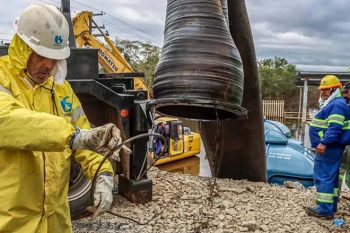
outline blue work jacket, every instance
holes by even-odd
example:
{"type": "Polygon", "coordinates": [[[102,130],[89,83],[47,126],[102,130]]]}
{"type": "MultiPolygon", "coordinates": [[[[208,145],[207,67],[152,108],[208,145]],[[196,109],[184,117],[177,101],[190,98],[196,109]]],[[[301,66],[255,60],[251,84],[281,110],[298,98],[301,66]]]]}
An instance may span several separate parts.
{"type": "Polygon", "coordinates": [[[313,119],[310,125],[310,132],[309,130],[311,145],[312,147],[316,147],[320,143],[327,146],[342,146],[350,144],[350,129],[349,125],[350,115],[350,110],[344,98],[340,96],[334,99],[323,108],[319,111],[313,119]]]}

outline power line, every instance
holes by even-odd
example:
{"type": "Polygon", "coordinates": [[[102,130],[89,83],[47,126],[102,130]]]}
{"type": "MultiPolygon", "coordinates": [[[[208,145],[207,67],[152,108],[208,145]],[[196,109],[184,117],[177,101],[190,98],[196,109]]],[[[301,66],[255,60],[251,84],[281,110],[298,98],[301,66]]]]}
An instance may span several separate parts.
{"type": "MultiPolygon", "coordinates": [[[[140,38],[148,42],[149,43],[153,43],[159,46],[161,46],[161,43],[153,40],[143,34],[139,33],[139,32],[132,28],[129,28],[129,26],[124,24],[125,25],[121,24],[117,26],[116,24],[102,17],[96,17],[95,20],[98,24],[104,24],[108,26],[108,28],[114,29],[115,31],[124,33],[129,36],[132,35],[137,38],[140,38]]],[[[101,10],[96,8],[87,6],[88,7],[95,11],[101,11],[101,10]]],[[[108,15],[106,16],[111,16],[109,15],[108,15]]],[[[117,35],[119,34],[117,33],[116,33],[117,35]]]]}
{"type": "Polygon", "coordinates": [[[126,25],[134,30],[135,30],[140,33],[142,33],[150,37],[151,38],[145,38],[151,41],[154,40],[159,40],[152,35],[130,24],[121,19],[116,17],[101,9],[85,4],[75,0],[73,1],[81,5],[95,10],[104,12],[107,16],[111,17],[116,20],[126,25]]]}
{"type": "MultiPolygon", "coordinates": [[[[99,19],[98,21],[103,23],[101,24],[105,24],[114,29],[117,31],[121,31],[122,33],[129,34],[129,30],[128,32],[127,29],[123,30],[122,28],[118,27],[114,24],[109,21],[108,21],[104,19],[99,19]]],[[[152,41],[148,38],[142,35],[136,35],[139,37],[144,39],[149,42],[152,42],[158,45],[160,45],[160,43],[155,41],[152,41]]]]}
{"type": "MultiPolygon", "coordinates": [[[[125,24],[135,29],[136,30],[141,32],[152,37],[153,37],[153,36],[142,30],[122,20],[108,13],[108,15],[125,24]]],[[[80,2],[75,0],[74,1],[81,5],[88,7],[92,8],[90,9],[94,9],[100,11],[101,11],[107,14],[107,12],[103,10],[96,8],[80,2]]]]}
{"type": "MultiPolygon", "coordinates": [[[[128,35],[133,35],[140,38],[145,40],[150,43],[153,43],[159,46],[161,46],[162,43],[158,41],[158,39],[144,31],[120,19],[110,14],[103,10],[83,3],[75,0],[71,2],[74,4],[78,4],[80,5],[96,11],[104,12],[106,16],[108,16],[116,20],[122,24],[120,25],[116,25],[110,21],[105,19],[106,18],[97,18],[97,22],[102,22],[102,24],[106,24],[109,27],[117,31],[124,33],[128,35]]],[[[56,6],[60,6],[60,2],[53,0],[39,0],[42,2],[51,4],[55,4],[56,6]]],[[[73,7],[71,4],[71,9],[75,10],[76,11],[84,11],[78,7],[73,7]]]]}
{"type": "MultiPolygon", "coordinates": [[[[102,23],[107,22],[105,23],[109,25],[113,28],[118,31],[120,31],[128,34],[129,32],[130,31],[122,30],[121,31],[120,27],[117,27],[112,23],[108,21],[104,20],[101,20],[104,22],[102,23]]],[[[39,0],[42,2],[57,5],[55,6],[60,6],[60,3],[56,1],[52,0],[39,0]]],[[[79,4],[89,8],[92,9],[99,11],[102,11],[98,9],[87,5],[82,3],[77,3],[79,4]]],[[[72,10],[79,11],[83,11],[83,10],[72,6],[72,3],[71,6],[70,6],[72,10]]],[[[148,39],[147,37],[146,39],[148,39]]]]}

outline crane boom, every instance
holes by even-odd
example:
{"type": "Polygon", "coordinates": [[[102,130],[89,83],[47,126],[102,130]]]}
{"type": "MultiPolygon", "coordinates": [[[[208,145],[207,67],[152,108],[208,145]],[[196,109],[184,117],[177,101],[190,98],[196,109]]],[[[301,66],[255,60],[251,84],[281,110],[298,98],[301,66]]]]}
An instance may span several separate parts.
{"type": "MultiPolygon", "coordinates": [[[[98,61],[107,72],[112,73],[129,73],[134,72],[132,68],[110,38],[105,34],[92,18],[93,17],[93,13],[89,11],[82,11],[76,15],[73,19],[73,29],[76,43],[77,47],[83,47],[85,46],[99,49],[98,56],[98,61]],[[102,37],[103,37],[109,48],[92,34],[92,28],[97,28],[100,32],[102,37]]],[[[134,78],[134,90],[144,90],[149,91],[148,87],[143,78],[134,78]]]]}

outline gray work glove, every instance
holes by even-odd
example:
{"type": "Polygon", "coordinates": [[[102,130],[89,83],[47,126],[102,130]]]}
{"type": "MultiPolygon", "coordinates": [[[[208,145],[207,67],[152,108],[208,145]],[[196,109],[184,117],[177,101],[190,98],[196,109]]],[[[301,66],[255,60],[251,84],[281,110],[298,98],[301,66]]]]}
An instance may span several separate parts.
{"type": "MultiPolygon", "coordinates": [[[[121,134],[120,136],[120,131],[114,124],[110,123],[103,126],[98,127],[88,130],[81,130],[77,129],[76,133],[73,136],[71,140],[71,149],[74,150],[80,149],[85,150],[89,150],[94,151],[105,156],[110,153],[110,151],[122,143],[121,134]]],[[[111,158],[117,161],[120,161],[120,157],[119,155],[120,149],[116,150],[111,157],[111,158]]],[[[131,151],[125,145],[121,148],[131,151]]]]}
{"type": "Polygon", "coordinates": [[[92,219],[96,217],[101,213],[105,212],[109,210],[113,201],[113,196],[112,192],[113,186],[113,176],[111,175],[100,174],[97,178],[96,183],[94,194],[94,206],[88,206],[87,210],[93,213],[92,219]]]}

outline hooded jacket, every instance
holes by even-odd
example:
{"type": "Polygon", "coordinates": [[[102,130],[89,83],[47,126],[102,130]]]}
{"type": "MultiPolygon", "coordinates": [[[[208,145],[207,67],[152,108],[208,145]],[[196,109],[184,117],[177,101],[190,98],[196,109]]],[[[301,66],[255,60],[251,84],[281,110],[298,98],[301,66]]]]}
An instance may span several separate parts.
{"type": "MultiPolygon", "coordinates": [[[[104,156],[85,150],[71,152],[69,145],[70,138],[75,131],[73,126],[77,126],[83,129],[89,129],[90,126],[79,101],[68,82],[64,80],[63,84],[53,83],[54,79],[51,75],[43,84],[34,86],[29,81],[25,72],[27,63],[32,51],[16,34],[11,42],[7,56],[0,57],[0,201],[0,232],[20,232],[32,233],[36,232],[67,233],[72,232],[68,199],[68,190],[71,156],[80,164],[85,175],[91,179],[104,156]],[[52,100],[50,90],[53,86],[54,92],[54,100],[52,100]]],[[[107,161],[102,167],[101,172],[114,173],[111,164],[107,161]]]]}

